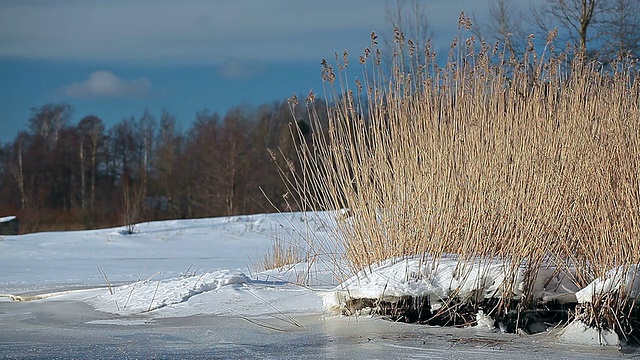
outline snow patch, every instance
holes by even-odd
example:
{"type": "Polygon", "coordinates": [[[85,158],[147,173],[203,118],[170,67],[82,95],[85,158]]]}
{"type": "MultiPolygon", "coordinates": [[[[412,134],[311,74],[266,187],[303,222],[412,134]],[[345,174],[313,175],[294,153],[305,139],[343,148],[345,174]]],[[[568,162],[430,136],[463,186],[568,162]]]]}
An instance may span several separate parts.
{"type": "Polygon", "coordinates": [[[639,265],[635,264],[630,266],[621,266],[617,268],[609,270],[604,277],[598,278],[582,289],[577,291],[575,295],[578,303],[590,303],[608,293],[623,290],[627,297],[635,299],[640,292],[640,272],[639,265]]]}
{"type": "Polygon", "coordinates": [[[483,310],[479,310],[476,316],[477,326],[479,328],[494,329],[495,327],[495,323],[494,319],[489,316],[484,314],[483,310]]]}
{"type": "Polygon", "coordinates": [[[533,286],[534,297],[544,302],[556,301],[561,304],[576,303],[576,298],[575,294],[580,288],[573,282],[575,269],[571,268],[559,268],[555,266],[543,266],[538,269],[536,280],[533,286]]]}
{"type": "Polygon", "coordinates": [[[618,336],[615,332],[608,330],[600,330],[589,327],[580,321],[574,321],[562,330],[559,336],[559,340],[562,342],[579,345],[596,346],[620,346],[620,341],[618,336]]]}

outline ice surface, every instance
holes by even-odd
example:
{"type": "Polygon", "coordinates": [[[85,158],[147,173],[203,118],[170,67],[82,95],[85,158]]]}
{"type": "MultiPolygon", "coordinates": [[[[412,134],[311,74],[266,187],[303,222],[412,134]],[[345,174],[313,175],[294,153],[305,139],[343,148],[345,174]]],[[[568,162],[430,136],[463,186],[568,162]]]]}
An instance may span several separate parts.
{"type": "MultiPolygon", "coordinates": [[[[374,318],[348,318],[344,317],[324,318],[318,313],[307,315],[291,313],[300,326],[295,325],[269,315],[247,317],[238,315],[221,316],[208,314],[183,317],[156,318],[151,314],[123,316],[98,312],[86,304],[72,301],[59,301],[48,300],[35,302],[0,302],[0,359],[250,359],[363,359],[504,360],[595,359],[604,360],[628,358],[613,348],[559,344],[553,335],[547,333],[531,336],[497,333],[475,327],[467,328],[442,328],[390,322],[374,318]]],[[[189,304],[203,295],[196,295],[184,304],[189,304]]],[[[226,291],[234,286],[226,286],[221,289],[226,291]]]]}

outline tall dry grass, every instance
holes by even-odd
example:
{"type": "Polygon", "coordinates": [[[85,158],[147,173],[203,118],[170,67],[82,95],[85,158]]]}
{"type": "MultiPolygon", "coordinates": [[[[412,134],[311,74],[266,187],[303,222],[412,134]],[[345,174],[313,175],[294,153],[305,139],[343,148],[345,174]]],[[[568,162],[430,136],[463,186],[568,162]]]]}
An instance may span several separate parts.
{"type": "MultiPolygon", "coordinates": [[[[430,44],[419,50],[396,29],[392,64],[383,64],[375,33],[358,62],[362,70],[357,79],[350,79],[353,66],[346,52],[332,64],[324,60],[322,73],[327,99],[328,124],[314,114],[314,139],[304,144],[298,154],[303,164],[302,174],[290,182],[301,196],[302,208],[325,209],[351,208],[353,217],[345,222],[337,239],[352,273],[383,260],[417,254],[441,255],[454,253],[464,259],[497,258],[510,260],[512,275],[524,267],[527,280],[522,301],[533,301],[530,287],[540,266],[549,263],[566,270],[570,265],[577,285],[584,286],[614,267],[640,263],[640,178],[640,90],[636,62],[625,59],[605,67],[585,60],[582,54],[554,49],[555,32],[550,34],[544,49],[535,51],[532,38],[524,58],[506,57],[499,45],[478,44],[473,36],[464,37],[471,22],[461,15],[458,38],[451,45],[446,66],[439,67],[430,44]],[[417,62],[418,51],[423,52],[425,61],[417,62]]],[[[503,300],[506,309],[514,291],[505,282],[503,300]]]]}

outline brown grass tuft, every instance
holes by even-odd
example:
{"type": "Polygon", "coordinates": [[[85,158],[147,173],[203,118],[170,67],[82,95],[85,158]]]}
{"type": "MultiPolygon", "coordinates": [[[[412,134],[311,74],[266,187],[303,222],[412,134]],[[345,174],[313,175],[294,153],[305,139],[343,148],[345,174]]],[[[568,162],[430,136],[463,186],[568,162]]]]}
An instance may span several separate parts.
{"type": "Polygon", "coordinates": [[[299,245],[289,243],[277,236],[273,241],[273,245],[272,250],[267,252],[259,262],[255,265],[255,270],[260,271],[283,268],[288,265],[293,265],[305,260],[306,258],[303,252],[299,245]]]}

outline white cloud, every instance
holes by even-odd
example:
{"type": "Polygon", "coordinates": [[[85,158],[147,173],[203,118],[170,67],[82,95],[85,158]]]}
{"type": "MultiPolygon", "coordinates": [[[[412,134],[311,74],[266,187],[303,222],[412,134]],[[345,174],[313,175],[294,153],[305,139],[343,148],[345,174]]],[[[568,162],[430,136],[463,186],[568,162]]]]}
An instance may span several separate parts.
{"type": "Polygon", "coordinates": [[[71,84],[63,88],[62,92],[67,96],[73,98],[126,98],[130,97],[137,98],[141,98],[147,96],[151,91],[152,87],[150,81],[145,78],[139,78],[131,80],[125,80],[108,71],[100,70],[90,74],[88,79],[84,81],[71,84]]]}
{"type": "Polygon", "coordinates": [[[265,66],[258,61],[250,61],[238,59],[229,59],[218,66],[216,70],[219,75],[224,78],[231,79],[237,79],[241,80],[245,79],[249,79],[261,73],[265,70],[265,66]]]}

